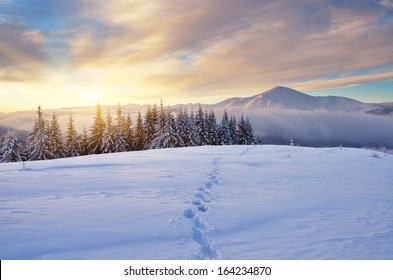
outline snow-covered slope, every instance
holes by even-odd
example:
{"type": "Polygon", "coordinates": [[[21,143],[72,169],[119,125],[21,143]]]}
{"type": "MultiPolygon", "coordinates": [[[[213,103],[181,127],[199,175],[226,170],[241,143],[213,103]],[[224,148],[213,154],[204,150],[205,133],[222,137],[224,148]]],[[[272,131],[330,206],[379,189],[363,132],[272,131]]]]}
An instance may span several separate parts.
{"type": "Polygon", "coordinates": [[[281,146],[227,146],[185,148],[98,155],[48,161],[27,162],[24,171],[21,163],[0,164],[0,259],[393,259],[393,156],[381,154],[373,156],[369,150],[330,148],[312,148],[281,146]]]}
{"type": "Polygon", "coordinates": [[[356,100],[338,96],[316,97],[308,95],[290,88],[278,86],[272,89],[254,96],[245,98],[230,98],[214,105],[214,107],[222,108],[220,107],[230,108],[235,107],[245,109],[272,108],[306,110],[322,110],[333,111],[356,112],[358,111],[365,112],[385,107],[379,104],[369,104],[360,102],[356,100]]]}

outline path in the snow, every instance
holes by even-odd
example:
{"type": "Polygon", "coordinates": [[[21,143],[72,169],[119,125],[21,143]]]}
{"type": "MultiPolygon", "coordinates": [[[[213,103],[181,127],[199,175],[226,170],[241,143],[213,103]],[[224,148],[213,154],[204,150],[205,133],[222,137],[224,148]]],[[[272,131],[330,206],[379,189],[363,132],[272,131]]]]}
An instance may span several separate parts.
{"type": "MultiPolygon", "coordinates": [[[[202,259],[215,259],[222,258],[222,256],[214,246],[213,242],[207,237],[207,232],[212,229],[207,223],[206,218],[214,200],[214,189],[219,182],[220,162],[220,158],[215,158],[212,162],[213,167],[211,171],[208,175],[208,179],[203,186],[198,187],[194,196],[194,198],[191,202],[191,206],[186,208],[183,213],[183,216],[188,220],[191,227],[192,240],[200,245],[200,252],[198,257],[202,259]]],[[[249,147],[235,157],[242,157],[249,153],[254,147],[249,147]]]]}
{"type": "Polygon", "coordinates": [[[208,175],[208,180],[201,186],[197,188],[196,192],[192,201],[188,208],[184,210],[183,216],[190,221],[192,240],[197,243],[200,247],[200,252],[198,257],[202,259],[215,259],[219,258],[219,254],[212,243],[207,236],[207,233],[210,229],[206,221],[206,217],[209,213],[211,204],[214,200],[213,188],[218,182],[218,175],[220,170],[219,163],[219,159],[215,158],[212,163],[213,167],[211,171],[208,175]]]}

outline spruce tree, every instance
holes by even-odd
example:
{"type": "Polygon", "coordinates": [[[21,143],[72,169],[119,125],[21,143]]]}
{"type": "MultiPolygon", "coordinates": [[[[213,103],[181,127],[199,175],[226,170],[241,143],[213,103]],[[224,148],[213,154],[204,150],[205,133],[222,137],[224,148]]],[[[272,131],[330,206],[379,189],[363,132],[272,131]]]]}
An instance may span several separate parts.
{"type": "Polygon", "coordinates": [[[231,145],[236,145],[238,141],[237,128],[237,124],[236,117],[232,116],[231,115],[229,122],[229,140],[228,144],[231,145]]]}
{"type": "Polygon", "coordinates": [[[102,113],[101,105],[98,103],[96,107],[96,114],[95,116],[93,125],[91,129],[91,135],[89,141],[89,154],[99,154],[103,153],[103,139],[105,131],[105,122],[102,113]]]}
{"type": "Polygon", "coordinates": [[[135,134],[133,128],[131,116],[128,113],[127,117],[124,122],[124,129],[126,134],[127,150],[128,151],[132,151],[136,150],[135,143],[135,134]]]}
{"type": "Polygon", "coordinates": [[[77,133],[72,115],[70,115],[69,120],[67,126],[66,136],[65,153],[67,157],[76,157],[81,155],[81,151],[80,138],[77,133]]]}
{"type": "Polygon", "coordinates": [[[230,123],[228,115],[225,109],[222,118],[220,125],[219,132],[219,145],[227,145],[231,143],[230,128],[230,123]]]}
{"type": "Polygon", "coordinates": [[[136,150],[143,150],[145,145],[144,142],[144,132],[142,116],[140,112],[138,112],[138,113],[135,130],[135,145],[134,145],[136,150]]]}
{"type": "Polygon", "coordinates": [[[117,114],[115,120],[116,122],[114,128],[114,133],[113,137],[114,141],[114,152],[124,152],[128,150],[127,134],[126,121],[125,117],[124,117],[121,109],[120,104],[118,105],[117,114]]]}
{"type": "Polygon", "coordinates": [[[114,137],[115,133],[114,132],[114,128],[112,118],[109,107],[108,108],[106,116],[105,127],[103,138],[102,147],[102,153],[110,153],[114,152],[114,137]]]}
{"type": "Polygon", "coordinates": [[[176,126],[174,117],[173,116],[168,109],[166,113],[164,128],[162,138],[161,148],[169,148],[180,147],[180,142],[178,134],[176,130],[176,126]]]}
{"type": "Polygon", "coordinates": [[[206,145],[207,143],[206,127],[204,115],[203,111],[201,106],[199,105],[197,112],[195,116],[195,120],[196,132],[198,136],[198,144],[199,146],[206,145]]]}
{"type": "Polygon", "coordinates": [[[255,143],[255,138],[252,126],[249,120],[249,117],[247,117],[245,121],[245,133],[246,145],[254,145],[255,143]]]}
{"type": "Polygon", "coordinates": [[[237,132],[238,136],[238,144],[245,145],[250,145],[255,144],[255,138],[251,124],[248,117],[247,116],[246,121],[243,116],[243,114],[238,124],[237,132]]]}
{"type": "Polygon", "coordinates": [[[158,119],[156,127],[156,131],[155,136],[150,146],[151,149],[159,149],[163,147],[165,138],[165,128],[167,115],[161,99],[160,108],[158,114],[158,119]]]}
{"type": "Polygon", "coordinates": [[[62,133],[61,135],[60,125],[57,117],[55,113],[53,113],[51,121],[49,127],[49,134],[50,148],[55,158],[63,158],[65,155],[63,144],[62,133]]]}
{"type": "Polygon", "coordinates": [[[215,115],[213,109],[209,112],[205,111],[205,116],[206,132],[206,136],[207,144],[210,145],[216,145],[218,144],[217,129],[217,124],[215,115]]]}
{"type": "Polygon", "coordinates": [[[45,120],[43,116],[43,112],[40,105],[37,112],[38,116],[35,121],[34,125],[33,130],[28,136],[26,142],[26,152],[27,160],[44,160],[51,159],[55,158],[55,157],[51,149],[51,145],[47,129],[47,125],[45,120]]]}
{"type": "Polygon", "coordinates": [[[86,127],[84,126],[83,132],[81,136],[79,137],[81,138],[80,145],[80,151],[81,155],[86,155],[91,154],[91,153],[89,149],[90,145],[90,141],[86,127]]]}
{"type": "Polygon", "coordinates": [[[176,129],[179,139],[178,147],[184,147],[191,146],[190,142],[189,133],[188,114],[187,109],[183,108],[182,107],[176,117],[176,129]]]}
{"type": "Polygon", "coordinates": [[[187,137],[188,141],[189,141],[187,146],[198,146],[199,144],[199,138],[197,132],[197,128],[195,122],[195,117],[193,109],[192,108],[189,117],[187,117],[187,137]]]}
{"type": "Polygon", "coordinates": [[[23,152],[23,148],[22,144],[17,138],[14,131],[8,131],[7,133],[0,142],[0,162],[14,162],[21,161],[24,159],[23,152]]]}
{"type": "Polygon", "coordinates": [[[144,123],[145,139],[145,148],[148,149],[151,145],[152,142],[155,137],[156,133],[156,129],[158,120],[158,113],[157,106],[155,103],[153,107],[149,105],[145,115],[144,123]]]}

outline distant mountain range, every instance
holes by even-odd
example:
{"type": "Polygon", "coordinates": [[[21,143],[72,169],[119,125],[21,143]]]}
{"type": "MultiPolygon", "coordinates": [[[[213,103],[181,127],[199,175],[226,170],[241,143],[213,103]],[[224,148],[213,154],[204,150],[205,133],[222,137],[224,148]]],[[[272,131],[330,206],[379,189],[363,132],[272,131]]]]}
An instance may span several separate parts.
{"type": "Polygon", "coordinates": [[[212,105],[212,107],[219,108],[230,108],[255,109],[279,109],[302,110],[312,111],[317,110],[323,110],[331,112],[339,111],[346,112],[363,112],[375,114],[383,114],[385,115],[393,113],[393,106],[389,103],[383,104],[369,103],[365,103],[352,99],[338,96],[314,97],[287,87],[278,86],[267,91],[250,97],[242,98],[230,98],[216,104],[212,105]]]}
{"type": "MultiPolygon", "coordinates": [[[[249,117],[251,122],[254,126],[256,133],[261,136],[265,143],[278,144],[288,144],[291,137],[297,144],[313,146],[335,146],[339,145],[357,147],[385,147],[393,149],[393,102],[377,104],[371,103],[363,103],[353,99],[336,96],[316,97],[285,87],[278,86],[262,93],[247,98],[230,98],[215,104],[181,104],[170,106],[171,111],[175,112],[184,107],[197,109],[199,105],[203,108],[214,109],[219,123],[224,109],[238,117],[242,114],[249,117]]],[[[49,119],[53,113],[57,114],[64,132],[71,113],[77,129],[80,133],[84,126],[89,129],[93,122],[95,111],[95,105],[86,107],[64,108],[52,110],[43,108],[45,118],[49,119]]],[[[25,131],[18,131],[18,136],[22,139],[26,137],[27,131],[31,131],[36,115],[36,107],[30,111],[9,113],[0,113],[0,135],[4,134],[10,127],[25,131]]],[[[135,120],[138,111],[144,113],[148,105],[128,104],[122,106],[123,113],[128,114],[135,120]]],[[[104,112],[109,108],[113,117],[116,113],[117,106],[103,106],[104,112]]]]}

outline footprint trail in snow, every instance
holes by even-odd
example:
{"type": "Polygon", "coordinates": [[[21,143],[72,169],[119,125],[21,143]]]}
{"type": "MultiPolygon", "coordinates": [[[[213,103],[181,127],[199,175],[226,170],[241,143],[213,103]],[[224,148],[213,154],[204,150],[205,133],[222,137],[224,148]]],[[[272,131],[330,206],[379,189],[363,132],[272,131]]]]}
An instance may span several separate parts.
{"type": "Polygon", "coordinates": [[[200,251],[199,258],[204,259],[218,259],[220,256],[214,247],[212,243],[208,238],[207,233],[209,230],[209,228],[206,221],[206,217],[209,213],[210,207],[213,200],[213,189],[216,184],[218,184],[218,175],[220,170],[219,165],[219,159],[217,158],[213,160],[213,167],[212,171],[208,175],[208,180],[204,184],[198,188],[191,203],[190,207],[184,210],[183,215],[190,222],[191,228],[191,232],[192,240],[197,243],[200,247],[200,251]]]}

